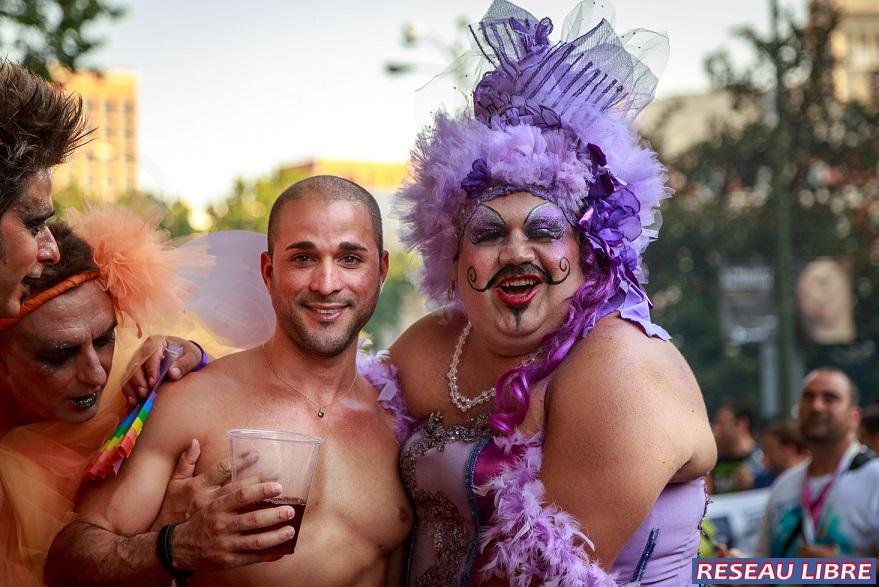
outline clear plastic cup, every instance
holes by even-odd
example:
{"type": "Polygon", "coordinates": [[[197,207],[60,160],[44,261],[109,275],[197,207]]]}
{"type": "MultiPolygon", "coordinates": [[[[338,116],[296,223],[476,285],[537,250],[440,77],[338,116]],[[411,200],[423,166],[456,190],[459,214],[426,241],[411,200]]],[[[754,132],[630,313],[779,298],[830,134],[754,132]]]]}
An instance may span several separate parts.
{"type": "Polygon", "coordinates": [[[281,495],[257,503],[245,511],[288,505],[295,509],[295,517],[291,520],[254,531],[260,533],[274,530],[284,526],[292,526],[295,530],[295,536],[279,548],[293,554],[299,536],[311,482],[314,474],[320,447],[323,442],[321,438],[295,432],[249,429],[234,429],[227,432],[230,439],[232,460],[232,480],[272,476],[282,487],[281,495]],[[258,457],[255,462],[249,456],[255,453],[258,457]]]}

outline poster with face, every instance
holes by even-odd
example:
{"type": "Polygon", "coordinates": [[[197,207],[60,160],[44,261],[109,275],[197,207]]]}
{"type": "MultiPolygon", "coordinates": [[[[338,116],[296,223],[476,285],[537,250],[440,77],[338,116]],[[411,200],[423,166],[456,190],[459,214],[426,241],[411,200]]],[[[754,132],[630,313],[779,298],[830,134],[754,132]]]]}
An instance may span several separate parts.
{"type": "Polygon", "coordinates": [[[849,344],[855,339],[855,329],[853,317],[854,300],[850,273],[845,263],[837,259],[827,257],[816,259],[808,263],[799,274],[796,283],[796,292],[801,322],[805,331],[811,340],[819,344],[849,344]]]}

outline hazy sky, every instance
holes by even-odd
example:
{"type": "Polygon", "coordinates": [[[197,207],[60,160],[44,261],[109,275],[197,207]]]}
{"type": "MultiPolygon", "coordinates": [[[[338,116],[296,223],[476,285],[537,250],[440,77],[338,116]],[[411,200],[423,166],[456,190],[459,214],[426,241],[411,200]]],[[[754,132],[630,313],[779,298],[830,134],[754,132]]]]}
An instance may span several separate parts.
{"type": "MultiPolygon", "coordinates": [[[[235,176],[252,176],[312,157],[384,161],[404,161],[422,121],[416,120],[416,89],[447,64],[437,51],[408,51],[401,46],[401,29],[410,20],[442,39],[454,39],[454,22],[462,15],[475,22],[490,3],[458,0],[433,1],[397,0],[229,1],[129,0],[129,13],[109,29],[107,45],[91,59],[102,67],[133,70],[139,75],[141,183],[145,187],[199,204],[227,193],[235,176]],[[390,77],[383,70],[388,60],[413,60],[425,64],[417,75],[390,77]]],[[[725,45],[736,49],[730,34],[735,26],[748,23],[767,29],[769,0],[716,1],[712,0],[615,0],[618,32],[641,27],[669,33],[672,53],[658,89],[659,96],[704,90],[707,86],[702,64],[705,54],[725,45]]],[[[572,2],[557,0],[530,0],[522,5],[538,17],[549,16],[557,23],[556,39],[572,2]]],[[[782,3],[799,8],[802,0],[788,0],[782,3]]]]}

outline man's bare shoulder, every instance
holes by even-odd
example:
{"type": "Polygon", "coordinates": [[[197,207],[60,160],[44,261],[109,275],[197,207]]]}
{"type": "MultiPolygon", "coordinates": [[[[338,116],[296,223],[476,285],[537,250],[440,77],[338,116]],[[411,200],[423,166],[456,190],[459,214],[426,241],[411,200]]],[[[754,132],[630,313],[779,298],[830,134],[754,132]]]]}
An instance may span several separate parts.
{"type": "Polygon", "coordinates": [[[168,382],[161,387],[156,404],[157,408],[187,409],[196,406],[206,407],[217,402],[224,394],[232,392],[240,387],[242,383],[252,378],[259,358],[255,350],[250,349],[225,356],[211,362],[200,371],[188,374],[178,381],[168,382]]]}
{"type": "Polygon", "coordinates": [[[582,413],[583,418],[605,422],[641,421],[645,414],[662,415],[670,420],[697,418],[701,425],[704,418],[704,402],[697,382],[688,365],[677,349],[667,341],[647,336],[639,327],[616,316],[608,316],[601,320],[589,335],[577,342],[553,375],[550,385],[549,402],[582,413]]]}

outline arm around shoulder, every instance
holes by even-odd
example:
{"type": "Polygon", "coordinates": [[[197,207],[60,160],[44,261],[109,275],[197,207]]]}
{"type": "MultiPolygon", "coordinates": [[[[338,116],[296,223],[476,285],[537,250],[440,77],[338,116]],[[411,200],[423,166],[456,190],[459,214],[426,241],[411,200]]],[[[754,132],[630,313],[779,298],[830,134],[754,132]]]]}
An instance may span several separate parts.
{"type": "Polygon", "coordinates": [[[163,386],[155,406],[129,459],[115,477],[87,484],[81,489],[77,506],[77,518],[55,538],[46,563],[46,580],[49,585],[96,585],[125,583],[132,585],[166,585],[171,577],[160,564],[156,555],[157,533],[148,531],[159,510],[178,455],[190,442],[194,431],[188,429],[184,419],[193,390],[186,389],[187,382],[163,386]]]}
{"type": "Polygon", "coordinates": [[[46,580],[51,585],[100,587],[120,584],[149,587],[168,584],[173,572],[212,571],[277,560],[288,552],[276,547],[293,538],[293,527],[279,525],[292,519],[296,514],[291,506],[254,509],[254,504],[281,494],[282,488],[278,483],[249,479],[225,486],[170,533],[148,531],[159,510],[178,455],[199,432],[188,416],[194,411],[186,409],[187,402],[198,402],[200,392],[211,393],[210,382],[201,381],[202,390],[169,389],[164,400],[160,399],[140,441],[120,475],[87,488],[79,505],[79,517],[61,532],[53,544],[46,565],[46,580]],[[163,559],[159,557],[159,535],[168,538],[162,541],[163,559]]]}

